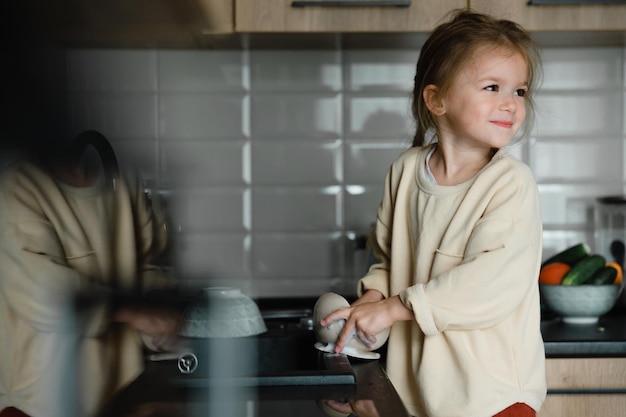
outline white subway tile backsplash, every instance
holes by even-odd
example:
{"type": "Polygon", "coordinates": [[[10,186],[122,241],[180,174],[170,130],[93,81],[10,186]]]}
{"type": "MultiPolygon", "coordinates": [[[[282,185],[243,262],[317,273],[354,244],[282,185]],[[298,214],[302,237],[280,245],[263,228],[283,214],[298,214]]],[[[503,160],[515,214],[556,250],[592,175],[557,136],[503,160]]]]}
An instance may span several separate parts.
{"type": "Polygon", "coordinates": [[[413,80],[419,51],[410,49],[411,50],[349,50],[344,52],[345,78],[345,89],[351,91],[383,90],[381,91],[398,90],[411,93],[413,89],[413,80]]]}
{"type": "Polygon", "coordinates": [[[215,138],[220,139],[228,137],[240,137],[248,135],[248,126],[244,124],[248,110],[248,96],[240,94],[205,93],[165,93],[160,95],[159,104],[159,132],[162,137],[169,137],[191,139],[202,139],[215,138]]]}
{"type": "Polygon", "coordinates": [[[537,99],[539,107],[536,130],[537,136],[558,136],[567,135],[579,137],[585,136],[590,139],[600,136],[608,136],[618,134],[620,130],[623,98],[619,89],[603,92],[592,92],[580,94],[565,93],[561,94],[540,94],[537,99]]]}
{"type": "Polygon", "coordinates": [[[274,92],[281,91],[285,92],[302,91],[339,91],[342,87],[341,77],[342,73],[340,58],[340,53],[336,51],[312,50],[308,51],[290,50],[282,51],[274,50],[262,51],[252,52],[250,67],[252,81],[252,88],[255,93],[264,92],[274,92]]]}
{"type": "Polygon", "coordinates": [[[181,233],[173,237],[177,247],[176,272],[183,280],[203,280],[240,279],[250,277],[250,238],[247,234],[225,233],[213,233],[189,234],[181,233]]]}
{"type": "Polygon", "coordinates": [[[605,48],[596,47],[592,48],[549,48],[544,50],[542,54],[543,58],[544,75],[542,90],[583,90],[610,89],[620,85],[623,81],[623,49],[618,47],[605,48]]]}
{"type": "Polygon", "coordinates": [[[365,141],[351,140],[345,141],[344,168],[346,184],[373,184],[382,185],[387,171],[394,159],[411,146],[411,141],[407,140],[402,141],[390,139],[385,141],[365,141]]]}
{"type": "Polygon", "coordinates": [[[245,188],[226,187],[222,188],[200,188],[178,189],[172,199],[172,207],[176,221],[174,228],[185,233],[192,233],[237,232],[244,233],[248,227],[245,223],[244,210],[248,209],[246,201],[249,191],[245,188]]]}
{"type": "Polygon", "coordinates": [[[203,187],[209,185],[239,188],[247,182],[245,175],[246,153],[246,142],[239,140],[212,141],[206,140],[172,140],[161,140],[161,173],[163,182],[188,187],[203,187]]]}
{"type": "Polygon", "coordinates": [[[303,140],[252,140],[252,177],[254,185],[333,185],[340,184],[342,177],[342,149],[340,140],[329,141],[313,140],[302,141],[303,140]]]}
{"type": "Polygon", "coordinates": [[[310,93],[296,93],[272,94],[260,93],[253,96],[251,102],[251,129],[257,137],[284,138],[288,137],[293,140],[315,137],[338,137],[341,133],[342,114],[341,109],[341,96],[333,93],[310,93]]]}
{"type": "MultiPolygon", "coordinates": [[[[67,52],[72,130],[97,129],[111,139],[122,164],[137,167],[152,185],[169,190],[177,273],[191,286],[236,285],[252,296],[313,296],[331,290],[353,294],[356,277],[354,272],[355,236],[367,234],[375,220],[387,170],[392,161],[411,144],[414,128],[411,112],[413,81],[418,49],[364,50],[100,50],[78,49],[67,52]]],[[[543,49],[545,78],[538,96],[538,122],[529,141],[511,147],[510,153],[529,164],[538,182],[544,225],[544,257],[580,241],[594,245],[593,214],[596,196],[626,193],[626,51],[624,47],[552,48],[543,49]]]]}
{"type": "Polygon", "coordinates": [[[533,167],[536,179],[540,182],[555,182],[566,183],[576,181],[601,181],[605,183],[621,183],[622,179],[623,144],[621,138],[604,139],[596,136],[583,139],[574,139],[558,141],[538,141],[535,145],[533,151],[533,167]]]}
{"type": "Polygon", "coordinates": [[[411,118],[411,104],[408,95],[392,96],[367,96],[346,94],[347,131],[345,136],[350,137],[371,138],[375,137],[388,138],[413,138],[414,124],[411,118]]]}
{"type": "Polygon", "coordinates": [[[255,277],[264,278],[286,278],[305,281],[311,279],[330,278],[336,276],[340,276],[342,271],[342,256],[341,233],[314,233],[306,234],[256,233],[253,238],[252,265],[252,271],[255,277]]]}
{"type": "Polygon", "coordinates": [[[127,138],[115,136],[108,138],[115,152],[118,163],[121,167],[131,167],[139,172],[143,178],[152,182],[156,181],[158,177],[158,146],[156,138],[146,139],[137,138],[130,140],[127,138]]]}
{"type": "Polygon", "coordinates": [[[207,92],[228,92],[241,93],[249,88],[248,78],[245,73],[244,59],[245,51],[202,51],[170,50],[168,51],[159,51],[157,68],[160,92],[186,92],[190,93],[207,92]]]}
{"type": "MultiPolygon", "coordinates": [[[[621,121],[622,127],[622,132],[625,137],[626,137],[626,86],[624,86],[622,92],[622,117],[621,121]]],[[[626,69],[625,71],[625,80],[626,78],[626,69]]]]}
{"type": "Polygon", "coordinates": [[[71,93],[70,101],[70,121],[71,131],[75,134],[83,130],[92,129],[98,130],[107,137],[123,137],[129,140],[140,140],[156,137],[157,115],[155,111],[157,98],[155,93],[93,93],[77,93],[71,93]]]}
{"type": "Polygon", "coordinates": [[[348,186],[346,190],[345,201],[345,229],[359,233],[357,234],[367,233],[370,229],[371,225],[376,222],[377,211],[383,196],[384,182],[384,176],[379,185],[371,186],[348,186]]]}
{"type": "Polygon", "coordinates": [[[561,228],[566,229],[570,228],[587,229],[592,230],[594,223],[594,209],[596,198],[599,196],[621,194],[620,184],[615,182],[609,183],[600,182],[599,184],[539,184],[539,189],[543,222],[545,227],[549,229],[554,229],[561,228]]]}
{"type": "Polygon", "coordinates": [[[295,232],[310,231],[332,231],[341,230],[340,206],[341,189],[338,185],[324,188],[308,187],[286,188],[267,187],[255,188],[252,197],[252,224],[255,232],[270,232],[275,231],[284,232],[291,231],[295,232]]]}
{"type": "MultiPolygon", "coordinates": [[[[333,291],[337,293],[343,293],[334,287],[334,281],[325,277],[311,277],[311,279],[294,279],[290,277],[280,278],[267,277],[262,279],[251,280],[249,288],[249,294],[253,294],[259,297],[267,297],[271,298],[282,297],[305,297],[318,296],[329,291],[333,291]]],[[[302,306],[313,308],[314,304],[309,306],[302,306]]]]}
{"type": "Polygon", "coordinates": [[[149,50],[100,50],[78,49],[68,54],[68,84],[70,91],[95,92],[153,92],[157,90],[155,59],[157,51],[149,50]]]}

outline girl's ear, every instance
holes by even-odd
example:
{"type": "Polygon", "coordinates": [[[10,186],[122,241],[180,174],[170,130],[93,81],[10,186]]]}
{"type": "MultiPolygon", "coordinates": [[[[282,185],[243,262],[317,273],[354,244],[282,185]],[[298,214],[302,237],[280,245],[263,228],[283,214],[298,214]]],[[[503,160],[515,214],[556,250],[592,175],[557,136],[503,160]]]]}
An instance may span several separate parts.
{"type": "Polygon", "coordinates": [[[442,116],[445,112],[445,108],[439,94],[440,92],[438,87],[432,84],[428,84],[424,89],[423,92],[423,98],[426,105],[429,110],[432,114],[436,116],[442,116]]]}

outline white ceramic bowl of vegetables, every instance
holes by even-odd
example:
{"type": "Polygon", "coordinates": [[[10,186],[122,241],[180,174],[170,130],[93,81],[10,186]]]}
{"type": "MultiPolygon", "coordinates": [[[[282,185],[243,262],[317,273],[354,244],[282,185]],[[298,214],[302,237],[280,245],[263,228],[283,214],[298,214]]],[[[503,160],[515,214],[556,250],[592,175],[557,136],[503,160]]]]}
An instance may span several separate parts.
{"type": "Polygon", "coordinates": [[[577,244],[555,255],[544,262],[542,266],[539,278],[540,291],[542,303],[550,310],[560,316],[563,322],[573,324],[592,324],[598,322],[599,317],[611,311],[623,290],[622,273],[622,267],[614,262],[608,262],[602,255],[590,253],[588,245],[582,244],[577,244]]]}

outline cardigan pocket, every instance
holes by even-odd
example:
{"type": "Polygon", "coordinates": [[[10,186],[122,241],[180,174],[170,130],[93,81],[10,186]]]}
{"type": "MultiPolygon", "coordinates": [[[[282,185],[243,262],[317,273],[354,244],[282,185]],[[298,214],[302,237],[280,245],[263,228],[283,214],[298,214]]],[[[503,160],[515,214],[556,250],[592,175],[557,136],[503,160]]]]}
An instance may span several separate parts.
{"type": "Polygon", "coordinates": [[[448,251],[445,251],[441,249],[436,249],[433,263],[431,269],[431,277],[437,276],[441,273],[445,272],[457,266],[461,263],[465,256],[461,253],[456,253],[448,251]]]}
{"type": "Polygon", "coordinates": [[[506,246],[502,243],[490,243],[489,245],[482,248],[464,248],[467,249],[471,249],[472,253],[467,254],[455,252],[451,250],[445,250],[440,248],[436,250],[431,270],[431,276],[435,276],[439,274],[447,271],[457,266],[465,259],[474,257],[484,253],[490,252],[502,249],[506,246]]]}
{"type": "Polygon", "coordinates": [[[99,268],[98,261],[94,250],[80,254],[72,255],[66,255],[66,261],[71,268],[81,274],[101,282],[101,273],[99,268]]]}

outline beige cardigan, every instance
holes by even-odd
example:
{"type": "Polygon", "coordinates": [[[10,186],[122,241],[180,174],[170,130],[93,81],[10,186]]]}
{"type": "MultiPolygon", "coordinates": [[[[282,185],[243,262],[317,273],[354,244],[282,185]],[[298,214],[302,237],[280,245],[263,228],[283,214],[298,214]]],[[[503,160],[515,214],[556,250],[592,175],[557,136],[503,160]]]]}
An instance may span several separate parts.
{"type": "Polygon", "coordinates": [[[75,318],[70,304],[77,290],[98,295],[110,290],[143,290],[166,284],[158,269],[150,264],[157,251],[163,248],[164,228],[152,215],[152,211],[138,181],[118,180],[116,191],[103,182],[91,187],[74,188],[54,180],[51,175],[34,164],[22,163],[4,172],[0,187],[0,410],[11,405],[34,417],[49,417],[74,415],[89,416],[117,389],[136,377],[142,369],[142,342],[138,334],[126,326],[110,322],[107,298],[75,318]]]}
{"type": "Polygon", "coordinates": [[[490,417],[516,402],[524,402],[538,411],[546,395],[544,352],[540,326],[540,309],[537,279],[542,255],[542,226],[537,188],[529,168],[501,149],[480,173],[464,183],[454,186],[440,186],[428,181],[425,172],[427,148],[410,148],[394,162],[388,173],[375,231],[380,263],[374,265],[360,283],[359,293],[376,288],[386,296],[399,295],[404,304],[414,312],[414,321],[394,323],[388,342],[387,371],[410,413],[415,416],[442,417],[490,417]]]}

